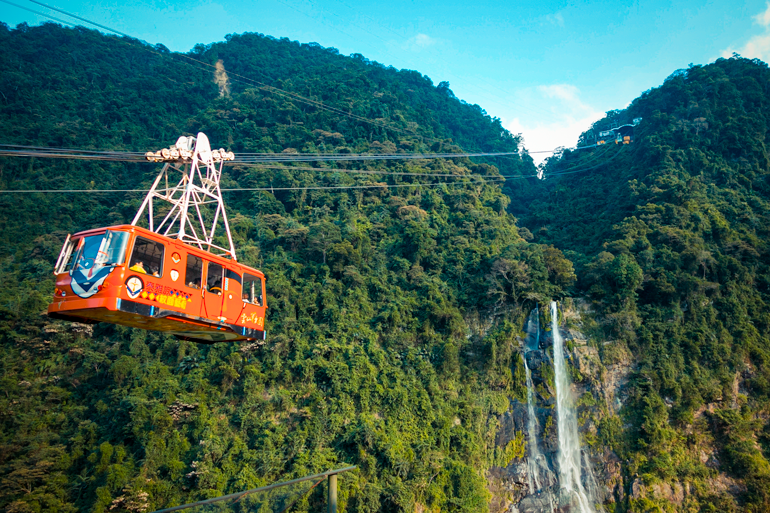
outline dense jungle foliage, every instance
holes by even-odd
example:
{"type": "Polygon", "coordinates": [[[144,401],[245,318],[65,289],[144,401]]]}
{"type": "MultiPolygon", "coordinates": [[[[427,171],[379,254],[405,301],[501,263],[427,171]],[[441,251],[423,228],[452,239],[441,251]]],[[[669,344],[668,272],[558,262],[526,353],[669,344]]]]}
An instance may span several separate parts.
{"type": "MultiPolygon", "coordinates": [[[[595,132],[642,116],[634,144],[601,146],[587,151],[571,152],[547,162],[546,180],[522,223],[534,233],[535,241],[560,247],[575,264],[579,279],[575,292],[593,300],[605,338],[616,341],[604,347],[604,364],[630,353],[635,364],[624,414],[628,429],[612,439],[612,447],[628,462],[627,477],[650,485],[679,482],[693,488],[697,497],[680,507],[687,511],[768,511],[770,507],[770,194],[767,136],[770,131],[770,71],[765,63],[736,56],[705,66],[695,66],[673,73],[661,87],[646,92],[623,111],[611,112],[594,126],[595,132]],[[727,472],[727,479],[716,476],[718,471],[727,472]]],[[[647,498],[630,499],[628,511],[674,511],[673,505],[647,498]]],[[[590,132],[584,133],[582,143],[590,142],[590,132]]]]}
{"type": "MultiPolygon", "coordinates": [[[[267,343],[198,345],[155,333],[107,325],[88,326],[50,320],[43,314],[53,292],[52,265],[68,232],[129,221],[139,205],[141,193],[0,194],[0,381],[0,507],[9,512],[65,511],[149,511],[353,464],[359,469],[340,478],[340,499],[345,511],[413,511],[419,504],[432,511],[485,511],[488,501],[484,469],[522,457],[522,437],[501,448],[494,446],[496,415],[506,410],[510,397],[524,397],[524,368],[514,348],[523,317],[534,302],[562,296],[575,280],[572,264],[553,246],[528,243],[531,234],[517,227],[500,183],[471,175],[534,174],[531,158],[506,158],[497,165],[471,160],[374,162],[366,168],[383,174],[355,175],[344,171],[364,165],[333,164],[320,171],[233,166],[226,169],[225,187],[274,187],[274,191],[229,193],[226,199],[240,260],[265,270],[269,293],[267,343]],[[362,189],[281,190],[287,187],[376,185],[362,189]],[[393,172],[418,172],[429,176],[389,175],[393,172]]],[[[49,24],[33,28],[0,26],[0,117],[5,143],[85,149],[150,151],[173,144],[179,135],[205,131],[214,144],[238,152],[326,151],[367,152],[486,150],[517,151],[519,141],[477,107],[459,101],[444,82],[436,86],[417,72],[392,69],[326,48],[252,34],[228,37],[227,42],[197,47],[186,57],[128,39],[49,24]],[[281,94],[256,81],[309,97],[334,111],[281,94]],[[216,83],[213,68],[219,60],[230,75],[231,84],[216,83]]],[[[41,159],[0,158],[0,189],[122,189],[148,186],[158,171],[157,165],[41,159]]],[[[321,487],[298,503],[294,511],[319,511],[323,503],[321,487]]]]}
{"type": "MultiPolygon", "coordinates": [[[[346,511],[485,511],[488,501],[486,469],[507,464],[526,451],[520,436],[504,447],[494,446],[497,416],[525,394],[524,371],[516,340],[526,314],[535,303],[571,295],[592,301],[603,365],[629,361],[632,371],[622,418],[603,418],[593,438],[620,455],[629,494],[635,485],[683,484],[688,494],[677,506],[656,495],[628,496],[609,507],[615,511],[767,511],[770,506],[770,288],[768,155],[764,140],[770,128],[770,71],[765,64],[736,57],[675,72],[665,83],[594,125],[594,132],[641,116],[634,143],[565,153],[545,164],[545,179],[482,180],[478,175],[535,175],[530,157],[329,163],[316,170],[228,166],[224,186],[269,188],[263,191],[228,193],[226,200],[240,260],[262,269],[268,277],[268,342],[202,346],[153,333],[107,325],[89,326],[53,321],[43,314],[53,292],[51,269],[67,232],[130,221],[142,198],[139,193],[0,194],[0,507],[8,511],[148,511],[353,464],[359,469],[340,478],[341,502],[346,511]],[[361,189],[306,189],[318,187],[375,186],[361,189]],[[452,178],[392,173],[454,174],[452,178]],[[357,168],[381,174],[350,174],[357,168]]],[[[153,151],[200,130],[232,152],[395,152],[476,150],[516,152],[521,142],[481,109],[457,99],[446,84],[323,47],[253,34],[236,35],[182,55],[133,40],[51,25],[0,27],[0,118],[6,143],[81,149],[153,151]]],[[[158,170],[155,165],[0,157],[0,189],[146,189],[158,170]]],[[[317,511],[323,503],[321,487],[298,503],[296,511],[317,511]]]]}

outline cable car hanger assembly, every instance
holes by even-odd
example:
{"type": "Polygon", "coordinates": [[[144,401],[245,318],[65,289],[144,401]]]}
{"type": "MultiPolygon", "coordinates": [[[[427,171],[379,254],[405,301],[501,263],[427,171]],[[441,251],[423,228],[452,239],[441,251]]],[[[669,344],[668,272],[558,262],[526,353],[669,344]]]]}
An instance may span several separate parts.
{"type": "Polygon", "coordinates": [[[236,261],[235,249],[229,226],[220,187],[223,164],[234,159],[234,154],[223,149],[212,150],[207,136],[199,132],[197,137],[180,137],[174,146],[155,152],[147,152],[147,159],[156,162],[166,162],[154,182],[131,224],[135,227],[146,211],[150,231],[187,243],[221,256],[228,256],[236,261]],[[214,243],[217,226],[221,220],[229,247],[225,248],[214,243]],[[175,178],[173,171],[180,173],[175,178]]]}
{"type": "Polygon", "coordinates": [[[205,343],[265,340],[266,293],[264,273],[238,262],[220,186],[223,164],[235,157],[224,149],[212,150],[206,134],[198,133],[196,137],[182,136],[173,147],[154,152],[154,158],[165,162],[131,223],[85,230],[67,237],[54,269],[55,283],[54,299],[48,308],[48,315],[54,318],[86,323],[105,322],[167,333],[182,339],[205,343]]]}

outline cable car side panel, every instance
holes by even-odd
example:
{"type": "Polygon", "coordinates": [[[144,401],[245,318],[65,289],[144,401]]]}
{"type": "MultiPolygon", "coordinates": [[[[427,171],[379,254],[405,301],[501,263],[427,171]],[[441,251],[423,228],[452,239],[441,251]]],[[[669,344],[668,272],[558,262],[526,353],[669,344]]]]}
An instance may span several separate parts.
{"type": "Polygon", "coordinates": [[[180,338],[206,343],[234,340],[265,339],[264,275],[258,271],[136,226],[120,226],[75,234],[65,245],[57,272],[55,297],[48,310],[50,316],[80,322],[106,322],[171,333],[180,338]],[[252,276],[259,281],[259,293],[244,294],[242,276],[252,276]],[[206,274],[209,265],[221,270],[218,282],[216,274],[210,283],[206,274]],[[111,234],[108,243],[97,244],[99,235],[105,240],[105,234],[111,234]],[[118,240],[122,245],[112,249],[109,243],[118,240]],[[196,268],[195,258],[205,263],[196,268]]]}

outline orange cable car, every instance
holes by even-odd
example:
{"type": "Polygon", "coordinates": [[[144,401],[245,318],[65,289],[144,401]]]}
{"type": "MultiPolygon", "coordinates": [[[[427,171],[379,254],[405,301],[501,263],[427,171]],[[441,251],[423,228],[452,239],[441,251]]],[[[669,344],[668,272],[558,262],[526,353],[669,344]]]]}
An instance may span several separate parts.
{"type": "MultiPolygon", "coordinates": [[[[212,153],[205,135],[199,132],[195,149],[191,147],[197,138],[179,138],[177,155],[169,155],[166,160],[191,160],[184,168],[174,165],[183,175],[176,186],[168,186],[169,162],[164,166],[132,224],[86,230],[67,238],[54,270],[56,281],[54,300],[49,306],[48,315],[55,318],[88,323],[105,322],[170,333],[181,339],[204,343],[265,339],[266,290],[264,273],[237,263],[219,186],[223,160],[232,159],[232,155],[222,150],[212,153]],[[213,241],[218,220],[224,224],[230,248],[219,248],[213,241]],[[136,225],[146,207],[149,207],[149,229],[136,225]],[[153,209],[153,201],[159,199],[171,205],[165,209],[153,209]],[[215,204],[215,213],[206,217],[206,208],[215,204]],[[160,223],[154,222],[154,213],[165,216],[160,223]],[[158,188],[163,176],[167,179],[165,188],[158,188]],[[196,228],[193,221],[197,218],[203,226],[196,228]],[[191,208],[195,216],[186,215],[191,208]],[[220,255],[211,251],[221,249],[220,255]],[[219,169],[214,165],[218,159],[219,169]]],[[[148,159],[157,161],[160,156],[148,153],[148,159]]]]}

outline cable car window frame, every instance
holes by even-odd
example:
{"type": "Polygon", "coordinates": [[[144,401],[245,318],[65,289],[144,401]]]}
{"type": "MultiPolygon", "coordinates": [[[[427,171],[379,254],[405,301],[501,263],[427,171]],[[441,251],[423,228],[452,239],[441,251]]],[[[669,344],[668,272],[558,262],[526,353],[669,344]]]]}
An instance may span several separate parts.
{"type": "Polygon", "coordinates": [[[260,307],[264,305],[263,286],[263,280],[261,277],[248,273],[244,273],[243,278],[243,289],[242,294],[245,293],[249,294],[249,299],[243,298],[244,302],[255,305],[260,307]],[[255,283],[259,283],[259,293],[255,295],[255,283]],[[250,286],[246,285],[250,282],[250,286]]]}
{"type": "Polygon", "coordinates": [[[70,272],[75,260],[74,258],[77,251],[77,248],[82,238],[73,239],[68,235],[67,239],[61,250],[54,274],[61,274],[70,272]]]}
{"type": "Polygon", "coordinates": [[[221,296],[223,294],[224,278],[224,271],[225,267],[223,265],[208,261],[207,260],[206,279],[206,285],[205,290],[212,293],[217,294],[221,296]],[[212,284],[211,280],[217,278],[216,274],[212,274],[212,267],[219,267],[219,281],[217,286],[216,281],[212,284]],[[219,291],[214,291],[213,288],[219,288],[219,291]]]}
{"type": "Polygon", "coordinates": [[[125,257],[129,239],[129,232],[108,230],[104,232],[86,236],[78,239],[77,246],[77,254],[68,262],[69,266],[67,270],[71,273],[83,268],[83,269],[95,272],[105,267],[113,267],[121,265],[125,262],[125,257]],[[93,248],[96,248],[96,252],[93,257],[89,256],[84,257],[86,250],[90,253],[93,248]],[[90,265],[85,265],[85,261],[92,261],[90,265]]]}
{"type": "Polygon", "coordinates": [[[186,261],[184,282],[187,287],[199,290],[201,289],[203,281],[203,266],[204,260],[200,257],[188,252],[186,261]],[[197,283],[189,279],[190,269],[197,269],[197,283]],[[196,265],[191,266],[191,259],[195,259],[198,261],[196,265]]]}
{"type": "MultiPolygon", "coordinates": [[[[137,236],[134,241],[134,242],[129,263],[129,270],[135,272],[141,273],[142,272],[131,268],[137,264],[137,251],[140,241],[153,245],[157,248],[159,246],[161,249],[159,258],[156,258],[154,254],[151,257],[153,261],[159,261],[159,268],[157,273],[151,271],[151,269],[145,269],[144,275],[158,277],[162,277],[164,269],[165,249],[165,244],[145,237],[137,236]]],[[[149,267],[152,262],[147,259],[147,253],[144,252],[145,257],[143,261],[149,267]]]]}

